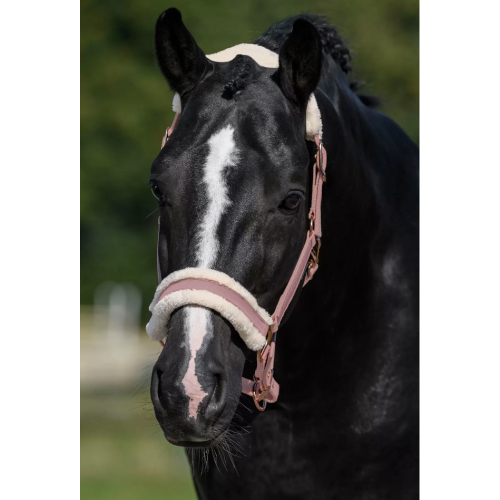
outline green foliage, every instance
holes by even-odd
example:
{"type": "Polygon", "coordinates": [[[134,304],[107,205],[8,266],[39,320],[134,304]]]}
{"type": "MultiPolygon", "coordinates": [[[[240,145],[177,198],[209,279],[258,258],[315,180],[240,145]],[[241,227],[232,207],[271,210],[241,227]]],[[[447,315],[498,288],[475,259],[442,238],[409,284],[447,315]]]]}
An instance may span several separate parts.
{"type": "MultiPolygon", "coordinates": [[[[171,5],[153,0],[143,2],[136,0],[84,0],[82,4],[81,29],[81,233],[81,302],[87,304],[92,303],[94,288],[103,281],[124,281],[136,283],[143,293],[147,303],[156,285],[156,237],[157,219],[156,204],[147,187],[150,166],[157,154],[165,128],[174,119],[171,109],[172,95],[156,66],[153,50],[154,27],[158,15],[171,5]]],[[[210,53],[240,43],[252,41],[275,21],[303,12],[320,13],[326,15],[345,37],[354,54],[353,66],[356,77],[367,83],[363,91],[382,97],[382,111],[395,119],[414,140],[418,142],[418,0],[291,0],[283,1],[257,0],[242,2],[226,0],[193,0],[176,5],[182,12],[184,21],[204,51],[210,53]]]]}

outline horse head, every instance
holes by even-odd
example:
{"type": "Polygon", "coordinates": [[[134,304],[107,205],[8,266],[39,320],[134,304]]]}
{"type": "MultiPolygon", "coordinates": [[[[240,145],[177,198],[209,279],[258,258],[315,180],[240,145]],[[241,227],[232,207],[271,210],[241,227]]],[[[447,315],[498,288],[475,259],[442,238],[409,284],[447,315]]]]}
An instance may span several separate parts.
{"type": "MultiPolygon", "coordinates": [[[[158,247],[159,268],[163,277],[187,269],[214,270],[230,277],[247,290],[266,311],[273,311],[291,276],[304,244],[309,222],[311,163],[316,149],[314,142],[306,141],[308,104],[319,80],[322,62],[321,40],[315,27],[304,19],[296,21],[291,34],[280,50],[278,58],[261,66],[251,55],[239,54],[224,62],[216,55],[209,59],[198,46],[175,8],[160,15],[156,28],[156,51],[159,67],[176,96],[177,111],[183,110],[174,131],[152,165],[150,182],[161,211],[158,247]]],[[[151,395],[156,415],[168,441],[181,446],[209,446],[221,439],[233,420],[241,395],[241,379],[246,363],[255,356],[227,318],[212,309],[194,305],[184,305],[173,311],[167,322],[156,324],[158,338],[164,339],[164,348],[153,370],[151,395]]]]}

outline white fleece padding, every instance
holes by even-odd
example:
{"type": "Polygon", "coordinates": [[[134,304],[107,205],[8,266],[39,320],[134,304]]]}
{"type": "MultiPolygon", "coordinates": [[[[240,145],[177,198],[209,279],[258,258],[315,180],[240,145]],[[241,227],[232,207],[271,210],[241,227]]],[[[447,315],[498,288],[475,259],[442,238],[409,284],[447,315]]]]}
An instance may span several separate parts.
{"type": "Polygon", "coordinates": [[[176,113],[181,113],[182,107],[180,98],[179,94],[176,93],[174,96],[172,106],[172,110],[176,113]]]}
{"type": "Polygon", "coordinates": [[[239,283],[225,273],[211,269],[197,268],[186,268],[170,274],[158,285],[154,298],[149,308],[153,315],[146,328],[148,335],[154,340],[161,340],[165,337],[166,327],[171,314],[178,308],[187,305],[198,305],[215,310],[232,323],[236,330],[242,338],[249,349],[256,350],[262,348],[266,340],[258,331],[250,320],[237,307],[218,295],[202,290],[181,290],[168,295],[159,301],[160,296],[167,287],[178,281],[189,278],[205,279],[213,281],[233,290],[245,299],[249,304],[259,315],[267,325],[273,325],[273,319],[266,310],[259,306],[254,296],[239,283]]]}
{"type": "Polygon", "coordinates": [[[310,95],[306,112],[306,140],[314,141],[315,134],[318,134],[320,139],[322,139],[322,132],[323,132],[321,115],[314,93],[310,95]]]}
{"type": "MultiPolygon", "coordinates": [[[[258,64],[263,67],[272,68],[279,68],[279,58],[278,54],[264,47],[258,45],[245,43],[234,46],[213,54],[205,56],[215,62],[229,62],[238,55],[246,55],[252,58],[258,64]]],[[[308,103],[306,114],[306,140],[314,141],[314,137],[317,133],[322,139],[322,123],[321,114],[314,94],[311,94],[308,103]]],[[[181,113],[181,103],[178,94],[175,94],[173,102],[173,110],[177,113],[181,113]]]]}
{"type": "Polygon", "coordinates": [[[234,59],[238,55],[246,55],[250,57],[262,67],[275,68],[279,68],[279,58],[278,54],[260,45],[243,43],[206,56],[209,59],[215,62],[228,62],[234,59]]]}
{"type": "Polygon", "coordinates": [[[158,301],[159,298],[165,289],[173,283],[187,278],[204,279],[216,282],[233,290],[245,299],[268,325],[273,325],[273,320],[267,311],[258,305],[257,301],[253,295],[244,287],[230,276],[222,272],[211,269],[197,268],[186,268],[170,274],[159,284],[156,290],[154,298],[149,308],[152,313],[158,301]]]}
{"type": "Polygon", "coordinates": [[[217,311],[232,324],[243,340],[248,348],[254,351],[261,349],[266,345],[266,338],[260,334],[251,321],[235,306],[220,296],[204,290],[191,290],[187,289],[177,291],[170,294],[165,297],[154,306],[152,318],[146,327],[146,331],[151,338],[158,341],[164,339],[167,325],[171,315],[176,309],[188,305],[195,305],[202,306],[217,311]]]}

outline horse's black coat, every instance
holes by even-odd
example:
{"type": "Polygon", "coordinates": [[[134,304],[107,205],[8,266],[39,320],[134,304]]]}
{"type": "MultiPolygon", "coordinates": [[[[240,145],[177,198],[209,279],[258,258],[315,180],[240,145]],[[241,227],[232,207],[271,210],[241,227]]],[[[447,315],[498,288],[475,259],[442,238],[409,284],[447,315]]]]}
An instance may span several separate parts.
{"type": "Polygon", "coordinates": [[[322,114],[324,143],[328,153],[327,181],[323,191],[323,241],[319,271],[294,302],[293,310],[278,333],[275,372],[282,389],[278,401],[263,413],[257,412],[249,396],[239,396],[241,374],[251,378],[255,359],[225,320],[213,313],[214,333],[197,357],[198,374],[209,396],[195,424],[186,417],[186,400],[179,387],[186,361],[181,312],[173,314],[166,345],[154,369],[151,393],[157,417],[168,439],[184,446],[220,444],[226,430],[248,425],[250,432],[237,438],[243,454],[228,470],[210,454],[208,471],[193,455],[193,478],[201,499],[416,499],[418,494],[418,149],[393,121],[365,104],[348,82],[350,55],[334,29],[312,15],[279,22],[256,42],[280,53],[279,71],[260,68],[249,57],[239,56],[229,63],[209,63],[173,8],[158,20],[156,42],[159,65],[173,89],[180,93],[184,111],[176,131],[153,165],[151,180],[160,196],[161,214],[160,255],[162,275],[192,265],[196,212],[203,209],[205,198],[198,181],[209,135],[229,123],[243,152],[241,164],[227,175],[233,205],[217,230],[221,247],[215,268],[234,277],[253,293],[267,310],[272,312],[293,270],[306,234],[312,157],[315,148],[304,140],[305,108],[309,92],[314,91],[322,114]],[[281,202],[292,192],[304,197],[297,211],[289,214],[281,202]]]}

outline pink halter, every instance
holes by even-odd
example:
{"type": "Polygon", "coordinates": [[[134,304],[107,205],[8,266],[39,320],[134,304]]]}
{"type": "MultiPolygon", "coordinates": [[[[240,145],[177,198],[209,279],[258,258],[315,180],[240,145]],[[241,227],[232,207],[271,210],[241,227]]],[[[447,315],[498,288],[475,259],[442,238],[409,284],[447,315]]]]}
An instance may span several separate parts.
{"type": "MultiPolygon", "coordinates": [[[[236,289],[214,280],[192,277],[178,280],[168,285],[161,293],[157,302],[170,294],[185,290],[205,291],[220,297],[231,304],[247,318],[255,328],[266,340],[265,346],[257,354],[257,366],[253,381],[242,377],[242,392],[253,397],[256,407],[263,412],[268,402],[272,403],[277,400],[279,393],[279,385],[274,378],[274,366],[276,333],[282,319],[296,292],[305,273],[304,286],[310,281],[318,268],[318,261],[321,242],[321,204],[323,183],[326,182],[326,172],[327,155],[319,135],[315,135],[315,140],[318,150],[315,156],[311,203],[309,214],[310,225],[306,240],[291,277],[278,303],[270,326],[256,310],[256,301],[250,300],[236,289]]],[[[168,140],[179,120],[181,114],[177,113],[171,126],[167,130],[162,142],[162,149],[168,140]]],[[[157,251],[157,266],[159,282],[162,280],[157,251]]],[[[159,343],[164,346],[163,340],[159,343]]]]}

